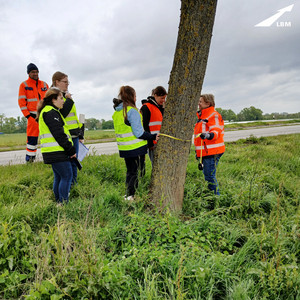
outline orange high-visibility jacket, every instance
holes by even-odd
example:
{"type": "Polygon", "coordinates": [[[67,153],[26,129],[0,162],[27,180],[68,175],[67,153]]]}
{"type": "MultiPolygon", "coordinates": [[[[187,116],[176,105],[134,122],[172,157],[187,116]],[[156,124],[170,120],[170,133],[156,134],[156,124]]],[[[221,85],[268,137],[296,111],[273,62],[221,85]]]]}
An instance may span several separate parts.
{"type": "Polygon", "coordinates": [[[202,110],[200,117],[197,112],[198,120],[194,129],[194,141],[196,152],[197,157],[201,157],[201,138],[196,136],[202,133],[214,133],[213,139],[211,140],[204,139],[202,142],[202,156],[214,155],[223,153],[225,152],[224,135],[224,122],[221,115],[216,111],[214,107],[209,107],[202,110]]]}
{"type": "MultiPolygon", "coordinates": [[[[150,103],[145,103],[144,106],[145,104],[148,108],[150,112],[150,119],[149,126],[151,135],[152,134],[158,134],[160,131],[162,123],[163,117],[163,116],[159,108],[156,106],[150,103]]],[[[153,143],[155,144],[158,142],[154,140],[153,143]]]]}
{"type": "Polygon", "coordinates": [[[40,100],[44,98],[45,94],[48,89],[48,86],[46,82],[40,80],[36,81],[30,78],[28,78],[28,79],[20,84],[19,91],[19,95],[18,102],[21,110],[24,116],[27,117],[31,114],[29,113],[36,114],[37,112],[37,106],[40,100]]]}

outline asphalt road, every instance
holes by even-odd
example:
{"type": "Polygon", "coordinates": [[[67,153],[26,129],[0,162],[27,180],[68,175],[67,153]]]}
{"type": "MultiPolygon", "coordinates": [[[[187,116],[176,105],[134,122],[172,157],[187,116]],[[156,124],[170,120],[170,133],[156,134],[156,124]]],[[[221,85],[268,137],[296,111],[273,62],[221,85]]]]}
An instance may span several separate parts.
{"type": "MultiPolygon", "coordinates": [[[[272,127],[267,127],[256,129],[250,129],[234,131],[226,131],[224,138],[225,142],[231,142],[236,141],[240,139],[244,139],[252,135],[256,137],[271,136],[275,136],[289,134],[293,134],[300,133],[300,125],[288,125],[290,126],[272,127]]],[[[25,150],[19,150],[17,151],[0,152],[0,165],[8,165],[21,164],[25,163],[25,150]]],[[[117,146],[116,142],[109,142],[111,143],[87,144],[86,145],[89,149],[89,155],[101,155],[105,154],[108,155],[113,154],[118,152],[117,146]]],[[[39,149],[38,148],[37,157],[37,161],[42,161],[42,157],[39,149]]]]}

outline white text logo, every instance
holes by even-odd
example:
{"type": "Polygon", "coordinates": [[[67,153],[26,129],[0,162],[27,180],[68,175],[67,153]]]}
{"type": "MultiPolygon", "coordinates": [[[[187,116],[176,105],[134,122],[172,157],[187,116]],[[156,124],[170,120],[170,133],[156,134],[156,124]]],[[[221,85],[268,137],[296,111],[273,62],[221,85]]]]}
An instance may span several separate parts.
{"type": "MultiPolygon", "coordinates": [[[[279,10],[278,11],[277,13],[263,21],[255,25],[255,27],[269,27],[276,21],[285,13],[287,12],[291,12],[293,8],[294,4],[291,5],[286,7],[279,10]]],[[[277,27],[291,27],[291,22],[277,22],[277,27]]]]}

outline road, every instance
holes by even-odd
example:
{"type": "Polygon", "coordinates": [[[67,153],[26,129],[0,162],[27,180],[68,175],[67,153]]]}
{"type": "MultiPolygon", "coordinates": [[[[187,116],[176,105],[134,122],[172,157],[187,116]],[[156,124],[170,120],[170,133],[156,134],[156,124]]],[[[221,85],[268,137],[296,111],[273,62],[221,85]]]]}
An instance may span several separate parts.
{"type": "MultiPolygon", "coordinates": [[[[272,127],[267,127],[256,129],[250,129],[234,131],[226,131],[224,138],[225,142],[231,142],[236,141],[240,139],[244,139],[252,135],[256,137],[271,136],[300,133],[300,125],[288,125],[290,126],[272,127]]],[[[20,164],[25,163],[25,150],[19,150],[17,151],[0,152],[0,165],[9,165],[20,164]]],[[[89,155],[101,155],[105,154],[110,155],[118,152],[117,146],[116,142],[111,142],[109,143],[89,144],[85,145],[89,148],[89,155]]],[[[38,149],[37,157],[37,161],[42,161],[40,149],[38,149]]]]}

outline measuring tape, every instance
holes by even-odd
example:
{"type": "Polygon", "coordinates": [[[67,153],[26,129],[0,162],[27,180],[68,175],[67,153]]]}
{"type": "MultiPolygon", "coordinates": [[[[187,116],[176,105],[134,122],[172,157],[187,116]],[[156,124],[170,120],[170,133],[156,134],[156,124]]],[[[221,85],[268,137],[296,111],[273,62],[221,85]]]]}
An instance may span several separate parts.
{"type": "Polygon", "coordinates": [[[183,141],[184,142],[189,142],[192,140],[186,140],[174,137],[163,133],[159,133],[160,136],[165,136],[175,140],[183,141]]]}

